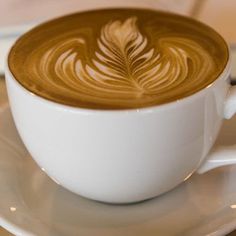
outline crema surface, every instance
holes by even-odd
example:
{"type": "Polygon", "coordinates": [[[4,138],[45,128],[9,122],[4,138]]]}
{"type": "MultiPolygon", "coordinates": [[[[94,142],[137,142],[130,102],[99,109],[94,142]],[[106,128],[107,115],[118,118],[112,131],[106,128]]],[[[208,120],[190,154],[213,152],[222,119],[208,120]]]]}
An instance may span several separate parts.
{"type": "Polygon", "coordinates": [[[173,101],[186,97],[204,88],[213,82],[225,68],[228,60],[228,51],[226,43],[214,30],[196,21],[173,14],[143,9],[108,9],[85,12],[63,17],[36,27],[18,40],[12,49],[9,56],[9,67],[18,82],[33,93],[50,100],[60,103],[79,107],[97,109],[122,109],[148,107],[173,101]]]}

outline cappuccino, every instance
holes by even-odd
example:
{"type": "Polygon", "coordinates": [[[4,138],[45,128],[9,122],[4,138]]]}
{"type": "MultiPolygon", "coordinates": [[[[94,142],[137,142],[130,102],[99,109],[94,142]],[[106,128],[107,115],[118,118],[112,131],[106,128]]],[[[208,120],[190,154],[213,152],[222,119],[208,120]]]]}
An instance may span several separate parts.
{"type": "Polygon", "coordinates": [[[46,99],[59,103],[78,107],[96,109],[125,109],[147,107],[171,102],[188,96],[197,92],[211,84],[223,72],[228,60],[228,48],[222,37],[209,27],[192,19],[169,13],[143,9],[104,9],[79,13],[59,18],[41,25],[28,32],[17,41],[11,50],[9,56],[9,66],[10,70],[18,82],[28,90],[46,99]]]}

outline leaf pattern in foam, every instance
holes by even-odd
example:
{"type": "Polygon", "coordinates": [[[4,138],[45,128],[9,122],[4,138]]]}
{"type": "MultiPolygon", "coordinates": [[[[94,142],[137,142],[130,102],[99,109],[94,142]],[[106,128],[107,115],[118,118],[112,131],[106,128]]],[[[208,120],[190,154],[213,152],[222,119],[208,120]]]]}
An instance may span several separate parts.
{"type": "Polygon", "coordinates": [[[202,79],[212,72],[214,62],[209,54],[196,42],[189,38],[172,35],[164,35],[150,39],[145,36],[145,32],[141,32],[138,27],[136,17],[130,17],[123,21],[117,20],[111,21],[104,25],[101,29],[99,37],[95,41],[95,45],[90,45],[92,35],[85,29],[78,37],[68,38],[50,48],[43,58],[37,65],[40,70],[36,68],[39,80],[47,80],[47,84],[56,91],[61,94],[67,94],[74,99],[79,99],[93,103],[106,104],[113,104],[120,106],[132,107],[134,105],[141,106],[149,104],[155,104],[161,98],[160,94],[164,94],[164,96],[173,96],[167,92],[172,93],[173,88],[189,90],[193,84],[202,83],[202,79]],[[52,73],[51,68],[55,68],[56,78],[52,73]],[[191,66],[192,73],[188,72],[191,66]]]}
{"type": "Polygon", "coordinates": [[[147,79],[152,79],[160,68],[160,64],[159,61],[160,55],[155,52],[154,48],[147,50],[147,38],[142,35],[138,29],[136,22],[137,21],[136,17],[132,17],[122,22],[118,20],[110,22],[103,27],[101,31],[101,35],[97,42],[99,48],[99,52],[95,52],[96,59],[92,59],[92,65],[86,65],[84,69],[79,61],[77,73],[80,78],[85,76],[96,80],[97,82],[106,83],[109,88],[116,91],[122,88],[124,93],[125,91],[129,92],[133,91],[142,93],[145,88],[144,83],[147,79]]]}

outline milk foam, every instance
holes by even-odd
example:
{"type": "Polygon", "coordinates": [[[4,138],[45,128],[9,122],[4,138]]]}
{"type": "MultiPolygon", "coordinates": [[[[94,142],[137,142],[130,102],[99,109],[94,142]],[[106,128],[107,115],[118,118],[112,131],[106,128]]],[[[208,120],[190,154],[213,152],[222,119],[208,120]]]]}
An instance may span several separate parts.
{"type": "Polygon", "coordinates": [[[31,65],[31,76],[37,81],[29,86],[34,90],[38,90],[39,94],[46,97],[49,93],[50,97],[57,100],[61,93],[60,103],[64,98],[64,103],[71,105],[76,105],[95,108],[127,108],[144,107],[167,102],[174,98],[180,94],[187,94],[196,87],[202,86],[209,77],[210,79],[216,70],[217,64],[212,56],[198,41],[175,32],[161,33],[161,26],[159,31],[158,26],[149,34],[139,28],[139,23],[140,19],[135,15],[131,15],[122,19],[109,19],[100,27],[94,41],[90,40],[93,35],[94,28],[84,27],[77,29],[76,35],[65,37],[57,40],[53,39],[44,42],[41,47],[44,50],[32,52],[27,59],[26,64],[31,65]],[[155,29],[156,34],[152,33],[155,29]]]}

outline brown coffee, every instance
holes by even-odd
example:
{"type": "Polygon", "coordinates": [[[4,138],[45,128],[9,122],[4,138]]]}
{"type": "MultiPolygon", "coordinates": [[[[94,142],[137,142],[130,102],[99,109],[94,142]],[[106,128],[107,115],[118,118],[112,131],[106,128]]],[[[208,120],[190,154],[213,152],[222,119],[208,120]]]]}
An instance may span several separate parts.
{"type": "Polygon", "coordinates": [[[24,35],[16,42],[9,55],[9,67],[18,82],[32,92],[47,99],[60,103],[78,107],[98,109],[122,109],[146,107],[171,102],[185,97],[197,92],[212,83],[224,69],[228,60],[228,49],[224,40],[214,30],[199,22],[182,16],[162,12],[143,9],[105,9],[85,12],[67,16],[40,25],[24,35]]]}

